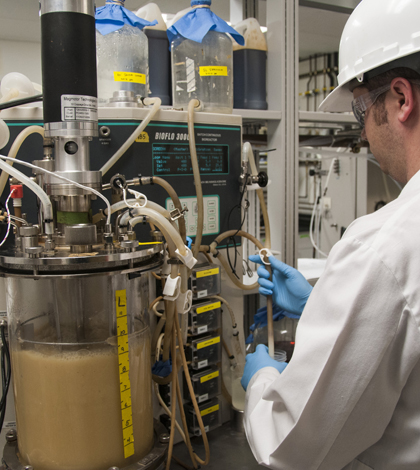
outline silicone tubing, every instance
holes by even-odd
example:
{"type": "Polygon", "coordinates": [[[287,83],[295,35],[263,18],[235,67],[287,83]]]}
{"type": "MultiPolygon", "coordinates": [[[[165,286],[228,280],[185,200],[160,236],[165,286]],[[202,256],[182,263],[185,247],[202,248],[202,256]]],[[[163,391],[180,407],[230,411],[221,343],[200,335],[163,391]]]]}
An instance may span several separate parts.
{"type": "Polygon", "coordinates": [[[129,224],[133,227],[137,224],[143,222],[143,216],[149,217],[162,232],[168,244],[168,249],[171,257],[176,257],[175,246],[183,257],[187,254],[186,248],[178,231],[171,224],[167,219],[158,212],[152,209],[146,208],[138,208],[137,210],[140,215],[134,218],[129,221],[129,224]]]}
{"type": "MultiPolygon", "coordinates": [[[[27,137],[32,134],[37,133],[41,135],[44,139],[44,128],[40,126],[31,126],[22,130],[18,135],[12,145],[7,156],[11,158],[15,158],[22,144],[27,137]]],[[[7,182],[8,173],[4,171],[0,177],[0,198],[3,193],[5,186],[7,182]]],[[[9,160],[8,165],[12,166],[13,162],[9,160]]]]}
{"type": "Polygon", "coordinates": [[[145,98],[143,101],[145,105],[152,104],[152,107],[144,120],[140,124],[127,140],[120,148],[103,166],[100,170],[102,172],[102,176],[106,174],[110,169],[122,156],[135,141],[143,130],[145,129],[151,120],[155,115],[158,111],[161,105],[161,101],[160,98],[145,98]]]}
{"type": "Polygon", "coordinates": [[[53,211],[51,202],[47,194],[43,191],[44,190],[28,177],[21,172],[15,168],[7,164],[2,158],[6,158],[0,154],[0,168],[4,171],[18,179],[19,181],[33,191],[38,197],[42,203],[44,216],[44,220],[51,221],[45,223],[45,233],[49,235],[54,233],[53,218],[53,211]]]}

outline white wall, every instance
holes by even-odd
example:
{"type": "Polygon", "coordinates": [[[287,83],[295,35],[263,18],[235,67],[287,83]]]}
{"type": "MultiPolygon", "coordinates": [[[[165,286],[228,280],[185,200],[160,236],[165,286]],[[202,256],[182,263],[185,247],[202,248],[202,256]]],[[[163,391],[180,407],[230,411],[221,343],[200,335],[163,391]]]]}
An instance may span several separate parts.
{"type": "Polygon", "coordinates": [[[41,84],[41,44],[36,42],[12,41],[4,40],[0,40],[0,78],[11,72],[19,72],[27,76],[33,82],[41,84]]]}

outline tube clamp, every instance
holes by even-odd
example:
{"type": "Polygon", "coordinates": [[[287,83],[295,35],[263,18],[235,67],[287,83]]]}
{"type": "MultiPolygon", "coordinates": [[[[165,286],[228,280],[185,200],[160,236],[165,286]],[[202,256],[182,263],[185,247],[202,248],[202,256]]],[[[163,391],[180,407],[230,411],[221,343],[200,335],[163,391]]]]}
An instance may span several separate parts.
{"type": "Polygon", "coordinates": [[[262,248],[258,253],[261,259],[261,260],[264,265],[271,265],[271,263],[270,262],[266,262],[265,259],[266,257],[267,259],[271,256],[278,255],[281,253],[278,251],[271,251],[271,250],[267,248],[262,248]]]}
{"type": "Polygon", "coordinates": [[[178,248],[175,252],[179,259],[190,269],[194,268],[193,267],[197,262],[197,261],[193,256],[192,251],[187,247],[185,247],[186,253],[187,254],[183,255],[179,252],[178,248]]]}
{"type": "Polygon", "coordinates": [[[191,308],[192,304],[192,291],[188,289],[185,293],[180,293],[176,301],[177,310],[179,314],[184,314],[188,313],[191,308]]]}
{"type": "Polygon", "coordinates": [[[163,292],[163,296],[164,300],[174,301],[178,298],[180,294],[181,279],[178,275],[176,278],[169,277],[167,278],[163,292]]]}

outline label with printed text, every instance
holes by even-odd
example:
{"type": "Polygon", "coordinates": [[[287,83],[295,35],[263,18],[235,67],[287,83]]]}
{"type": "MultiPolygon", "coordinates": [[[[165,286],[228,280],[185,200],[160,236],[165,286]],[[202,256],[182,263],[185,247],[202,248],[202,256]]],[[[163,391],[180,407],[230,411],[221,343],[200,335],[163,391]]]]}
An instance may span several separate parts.
{"type": "Polygon", "coordinates": [[[210,269],[196,272],[196,278],[201,278],[210,276],[214,275],[219,274],[220,270],[219,268],[212,268],[214,269],[210,269]]]}
{"type": "Polygon", "coordinates": [[[212,413],[219,410],[219,406],[218,404],[214,406],[201,411],[200,414],[202,417],[212,413]]]}
{"type": "Polygon", "coordinates": [[[144,74],[132,72],[114,71],[114,81],[117,82],[125,82],[142,84],[146,84],[146,75],[144,74]]]}
{"type": "Polygon", "coordinates": [[[219,371],[216,371],[212,373],[204,376],[200,378],[200,383],[203,383],[213,379],[219,377],[219,371]]]}
{"type": "Polygon", "coordinates": [[[200,66],[199,69],[200,76],[228,76],[228,70],[227,66],[200,66]]]}
{"type": "Polygon", "coordinates": [[[203,306],[196,309],[197,314],[199,314],[212,310],[216,309],[221,307],[221,301],[203,306]]]}
{"type": "Polygon", "coordinates": [[[198,350],[203,348],[208,347],[215,344],[220,343],[220,336],[213,338],[210,339],[197,344],[197,346],[196,346],[198,350]]]}

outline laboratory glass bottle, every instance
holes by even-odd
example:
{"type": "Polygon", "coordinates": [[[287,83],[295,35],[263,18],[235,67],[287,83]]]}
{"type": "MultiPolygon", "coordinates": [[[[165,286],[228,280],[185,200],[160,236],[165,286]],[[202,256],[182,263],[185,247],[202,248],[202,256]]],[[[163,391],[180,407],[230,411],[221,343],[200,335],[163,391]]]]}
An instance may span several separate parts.
{"type": "Polygon", "coordinates": [[[97,30],[96,35],[97,59],[98,94],[98,102],[99,106],[108,106],[112,99],[115,92],[126,91],[132,91],[136,96],[147,97],[149,89],[148,66],[148,39],[144,32],[137,27],[126,24],[123,27],[109,34],[103,35],[97,30]]]}
{"type": "Polygon", "coordinates": [[[190,99],[199,99],[202,111],[220,113],[232,113],[233,107],[233,62],[232,41],[226,34],[210,30],[204,37],[201,43],[180,36],[173,40],[171,44],[172,74],[173,100],[174,107],[178,109],[187,109],[190,99]]]}
{"type": "Polygon", "coordinates": [[[268,106],[266,98],[266,73],[267,51],[267,44],[258,22],[255,18],[248,18],[235,26],[235,29],[244,36],[246,45],[242,46],[237,43],[233,43],[234,90],[234,107],[244,109],[257,109],[266,110],[268,106]]]}

